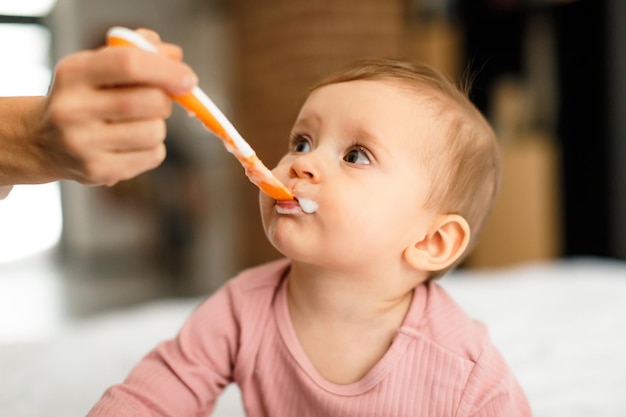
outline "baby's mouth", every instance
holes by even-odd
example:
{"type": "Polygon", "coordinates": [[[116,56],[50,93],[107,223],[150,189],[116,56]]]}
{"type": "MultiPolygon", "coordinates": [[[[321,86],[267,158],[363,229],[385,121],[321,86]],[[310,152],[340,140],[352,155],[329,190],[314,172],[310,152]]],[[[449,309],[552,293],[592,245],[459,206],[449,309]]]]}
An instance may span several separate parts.
{"type": "Polygon", "coordinates": [[[317,211],[318,205],[315,201],[305,198],[296,197],[296,199],[292,200],[280,200],[276,202],[276,209],[277,213],[282,214],[297,214],[302,213],[311,214],[317,211]]]}

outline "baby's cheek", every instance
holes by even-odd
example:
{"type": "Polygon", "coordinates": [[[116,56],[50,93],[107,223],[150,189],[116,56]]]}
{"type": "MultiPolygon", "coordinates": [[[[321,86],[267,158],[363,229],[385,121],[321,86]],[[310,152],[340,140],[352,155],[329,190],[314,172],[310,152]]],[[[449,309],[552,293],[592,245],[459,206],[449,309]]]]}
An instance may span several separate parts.
{"type": "Polygon", "coordinates": [[[272,217],[276,215],[275,207],[276,205],[276,201],[270,197],[265,194],[261,192],[260,194],[259,201],[261,218],[265,227],[265,223],[270,221],[272,217]]]}
{"type": "Polygon", "coordinates": [[[260,205],[260,210],[262,225],[264,230],[267,231],[267,228],[269,224],[270,219],[268,207],[267,203],[263,201],[263,198],[261,198],[260,205]]]}

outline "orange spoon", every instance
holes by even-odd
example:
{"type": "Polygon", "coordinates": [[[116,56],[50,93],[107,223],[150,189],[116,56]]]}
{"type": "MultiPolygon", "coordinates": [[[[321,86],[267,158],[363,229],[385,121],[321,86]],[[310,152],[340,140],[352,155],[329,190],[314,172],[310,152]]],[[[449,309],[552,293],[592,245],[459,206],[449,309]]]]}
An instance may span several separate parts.
{"type": "MultiPolygon", "coordinates": [[[[250,181],[256,185],[269,196],[277,200],[293,200],[294,196],[272,173],[260,160],[254,151],[238,132],[226,117],[212,101],[199,87],[195,87],[189,94],[181,96],[173,96],[172,98],[188,111],[197,117],[205,126],[209,130],[224,142],[226,149],[234,155],[242,165],[250,181]]],[[[133,46],[150,52],[157,53],[156,47],[140,35],[132,30],[122,27],[113,27],[107,33],[107,44],[111,46],[133,46]]]]}

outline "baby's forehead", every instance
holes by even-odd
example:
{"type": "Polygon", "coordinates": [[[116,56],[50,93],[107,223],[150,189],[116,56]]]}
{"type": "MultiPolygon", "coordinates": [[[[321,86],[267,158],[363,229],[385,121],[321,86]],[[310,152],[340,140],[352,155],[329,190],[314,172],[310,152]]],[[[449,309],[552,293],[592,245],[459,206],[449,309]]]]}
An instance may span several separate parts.
{"type": "Polygon", "coordinates": [[[359,79],[328,83],[317,87],[311,91],[300,112],[298,122],[304,115],[306,119],[313,118],[325,118],[333,115],[334,107],[337,103],[350,111],[371,113],[367,120],[374,123],[381,115],[401,114],[422,122],[436,122],[437,126],[445,128],[448,123],[448,116],[453,113],[458,113],[460,106],[451,98],[427,84],[414,81],[387,77],[379,77],[374,79],[359,79]]]}
{"type": "MultiPolygon", "coordinates": [[[[426,84],[413,81],[394,78],[377,78],[373,79],[359,79],[329,83],[317,87],[310,91],[305,103],[319,95],[324,95],[331,90],[333,94],[343,94],[343,96],[348,96],[353,95],[363,100],[365,97],[357,92],[365,88],[374,91],[389,90],[410,100],[401,100],[411,106],[422,107],[426,107],[438,112],[443,108],[451,108],[454,104],[454,100],[443,93],[426,84]]],[[[372,101],[379,101],[379,97],[374,94],[370,94],[370,97],[364,99],[372,101]]],[[[393,104],[398,104],[398,101],[394,101],[393,104]]]]}

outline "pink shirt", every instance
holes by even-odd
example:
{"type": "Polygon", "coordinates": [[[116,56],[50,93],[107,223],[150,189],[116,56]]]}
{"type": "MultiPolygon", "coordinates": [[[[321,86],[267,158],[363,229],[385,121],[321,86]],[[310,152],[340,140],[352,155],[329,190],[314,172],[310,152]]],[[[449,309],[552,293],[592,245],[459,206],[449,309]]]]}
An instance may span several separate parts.
{"type": "Polygon", "coordinates": [[[245,271],[225,285],[205,302],[189,317],[176,339],[162,343],[139,363],[123,384],[110,388],[88,416],[160,416],[177,417],[209,415],[221,391],[233,381],[239,384],[247,416],[310,416],[502,416],[511,417],[532,415],[527,399],[501,356],[490,342],[485,328],[468,317],[439,285],[431,283],[417,287],[409,311],[390,348],[377,364],[359,381],[344,386],[326,381],[316,370],[305,354],[294,332],[288,311],[284,275],[290,263],[286,260],[280,260],[245,271]]]}

